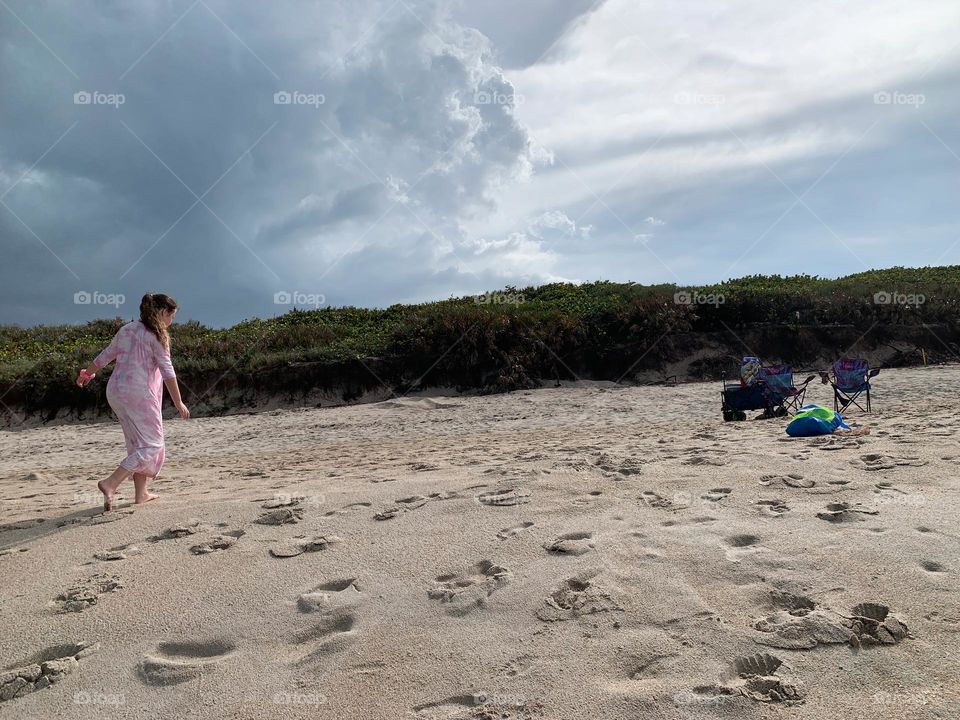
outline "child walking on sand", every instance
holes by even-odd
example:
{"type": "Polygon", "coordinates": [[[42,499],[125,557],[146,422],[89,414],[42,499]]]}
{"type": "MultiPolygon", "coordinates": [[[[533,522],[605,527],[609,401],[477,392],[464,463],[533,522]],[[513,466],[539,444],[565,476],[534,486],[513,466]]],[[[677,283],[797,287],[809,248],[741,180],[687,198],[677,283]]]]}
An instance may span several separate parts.
{"type": "Polygon", "coordinates": [[[189,419],[190,413],[182,401],[174,369],[171,362],[168,331],[178,307],[173,298],[161,293],[146,293],[140,303],[140,319],[122,326],[111,342],[87,368],[80,370],[77,386],[84,387],[100,369],[115,360],[116,364],[107,384],[107,398],[122,427],[128,455],[110,476],[97,484],[103,494],[105,511],[111,510],[115,493],[121,484],[132,475],[135,487],[135,503],[144,503],[157,498],[156,494],[147,492],[147,480],[157,477],[164,462],[165,446],[161,411],[162,389],[165,385],[182,419],[189,419]]]}

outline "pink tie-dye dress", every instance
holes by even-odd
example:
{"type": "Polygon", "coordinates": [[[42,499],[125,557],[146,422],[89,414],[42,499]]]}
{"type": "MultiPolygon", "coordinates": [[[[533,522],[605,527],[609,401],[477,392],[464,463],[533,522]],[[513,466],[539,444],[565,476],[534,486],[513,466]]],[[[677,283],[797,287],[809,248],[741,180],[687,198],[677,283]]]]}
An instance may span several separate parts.
{"type": "Polygon", "coordinates": [[[161,410],[163,380],[174,378],[175,372],[171,362],[169,351],[143,323],[135,321],[122,326],[110,344],[94,361],[93,365],[98,370],[116,359],[116,365],[107,384],[107,400],[121,423],[128,455],[119,465],[127,470],[150,477],[157,477],[164,462],[165,446],[161,410]]]}

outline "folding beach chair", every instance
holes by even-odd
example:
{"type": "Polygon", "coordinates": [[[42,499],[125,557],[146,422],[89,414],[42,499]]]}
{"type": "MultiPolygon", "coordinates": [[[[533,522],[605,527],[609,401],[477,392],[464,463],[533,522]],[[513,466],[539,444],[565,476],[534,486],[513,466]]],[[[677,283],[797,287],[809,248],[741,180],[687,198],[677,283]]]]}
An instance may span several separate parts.
{"type": "Polygon", "coordinates": [[[850,404],[855,405],[863,411],[870,412],[871,407],[870,394],[870,379],[880,373],[879,369],[870,370],[867,360],[845,358],[835,362],[832,367],[833,379],[831,383],[834,390],[834,399],[835,411],[846,410],[850,404]],[[856,399],[862,394],[866,397],[865,408],[856,399]]]}
{"type": "Polygon", "coordinates": [[[807,385],[816,377],[815,373],[809,376],[798,386],[794,385],[792,365],[781,364],[762,368],[762,378],[771,397],[771,404],[776,407],[782,407],[791,413],[796,413],[803,405],[807,385]]]}

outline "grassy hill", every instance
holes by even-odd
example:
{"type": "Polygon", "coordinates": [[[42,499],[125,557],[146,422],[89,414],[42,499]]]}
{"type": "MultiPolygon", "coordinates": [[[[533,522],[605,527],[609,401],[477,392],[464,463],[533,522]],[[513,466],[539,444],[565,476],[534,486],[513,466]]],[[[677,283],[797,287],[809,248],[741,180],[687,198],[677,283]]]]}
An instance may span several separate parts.
{"type": "MultiPolygon", "coordinates": [[[[960,266],[874,270],[834,280],[808,276],[750,276],[704,287],[601,282],[517,288],[417,305],[395,305],[381,310],[347,307],[292,312],[267,320],[251,319],[225,329],[212,329],[192,321],[172,326],[173,359],[185,390],[185,401],[197,405],[198,414],[236,410],[222,396],[227,388],[295,403],[315,387],[338,389],[346,402],[383,384],[400,393],[416,386],[450,386],[490,393],[536,386],[541,378],[581,378],[626,380],[696,354],[690,377],[711,377],[730,367],[736,356],[756,352],[794,363],[810,362],[846,349],[851,338],[870,347],[895,340],[918,344],[917,354],[936,361],[955,359],[960,303],[960,266]]],[[[106,410],[104,374],[94,389],[81,391],[72,384],[78,368],[89,362],[127,318],[76,325],[32,327],[0,326],[0,409],[11,415],[50,417],[65,412],[78,416],[106,410]]]]}

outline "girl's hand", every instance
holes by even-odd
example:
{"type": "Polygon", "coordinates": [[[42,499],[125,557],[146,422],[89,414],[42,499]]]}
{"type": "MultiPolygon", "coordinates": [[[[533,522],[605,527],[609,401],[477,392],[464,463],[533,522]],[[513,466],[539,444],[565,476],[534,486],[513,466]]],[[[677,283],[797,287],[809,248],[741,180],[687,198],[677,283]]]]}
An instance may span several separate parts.
{"type": "Polygon", "coordinates": [[[79,387],[83,388],[88,382],[96,377],[96,373],[89,373],[85,368],[80,370],[77,378],[76,383],[79,387]]]}
{"type": "Polygon", "coordinates": [[[190,419],[190,414],[189,410],[186,405],[181,402],[177,407],[177,409],[182,419],[186,420],[190,419]]]}

